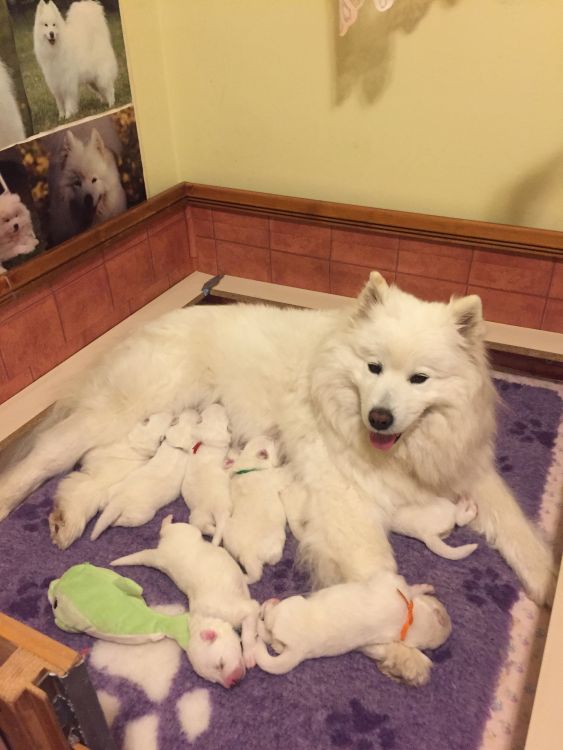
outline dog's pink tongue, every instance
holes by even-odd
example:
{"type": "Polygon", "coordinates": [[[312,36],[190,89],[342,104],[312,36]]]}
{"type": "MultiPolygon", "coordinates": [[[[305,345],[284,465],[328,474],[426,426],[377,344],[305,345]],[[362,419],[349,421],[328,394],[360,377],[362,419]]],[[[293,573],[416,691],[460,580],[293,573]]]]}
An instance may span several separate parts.
{"type": "Polygon", "coordinates": [[[370,441],[373,446],[379,450],[385,451],[389,451],[393,446],[397,438],[397,434],[383,434],[374,432],[370,432],[369,435],[370,441]]]}

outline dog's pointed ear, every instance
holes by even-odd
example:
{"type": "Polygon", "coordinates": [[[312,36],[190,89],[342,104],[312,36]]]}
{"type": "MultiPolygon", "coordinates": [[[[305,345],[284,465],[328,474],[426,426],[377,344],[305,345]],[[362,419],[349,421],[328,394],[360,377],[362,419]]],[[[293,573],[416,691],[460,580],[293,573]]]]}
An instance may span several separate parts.
{"type": "Polygon", "coordinates": [[[468,340],[474,340],[482,337],[484,333],[482,303],[479,295],[471,295],[460,298],[450,300],[449,306],[453,316],[455,324],[460,334],[468,340]]]}
{"type": "Polygon", "coordinates": [[[94,147],[102,156],[105,152],[105,145],[103,140],[97,129],[93,128],[90,135],[89,143],[94,146],[94,147]]]}
{"type": "Polygon", "coordinates": [[[64,134],[63,140],[60,152],[61,166],[64,168],[67,159],[69,154],[77,144],[77,139],[74,135],[70,130],[66,130],[64,134]]]}
{"type": "Polygon", "coordinates": [[[360,294],[357,301],[357,311],[360,316],[366,315],[374,305],[383,304],[389,288],[387,283],[383,276],[378,271],[372,271],[366,284],[360,294]]]}

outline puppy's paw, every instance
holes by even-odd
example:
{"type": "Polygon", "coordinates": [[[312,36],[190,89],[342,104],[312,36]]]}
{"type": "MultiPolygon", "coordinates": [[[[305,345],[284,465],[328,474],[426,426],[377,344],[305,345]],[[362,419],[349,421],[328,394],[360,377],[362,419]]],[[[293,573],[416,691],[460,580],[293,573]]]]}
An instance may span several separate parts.
{"type": "Polygon", "coordinates": [[[251,669],[255,667],[257,663],[255,653],[254,647],[243,648],[243,655],[244,663],[247,669],[251,669]]]}
{"type": "Polygon", "coordinates": [[[382,673],[394,679],[416,687],[423,686],[429,682],[432,665],[431,660],[418,649],[410,648],[400,643],[388,644],[385,648],[385,653],[382,660],[378,662],[378,667],[382,673]]]}
{"type": "Polygon", "coordinates": [[[423,584],[415,584],[411,586],[411,593],[413,597],[415,596],[427,594],[434,594],[435,592],[434,586],[430,584],[425,583],[423,584]]]}

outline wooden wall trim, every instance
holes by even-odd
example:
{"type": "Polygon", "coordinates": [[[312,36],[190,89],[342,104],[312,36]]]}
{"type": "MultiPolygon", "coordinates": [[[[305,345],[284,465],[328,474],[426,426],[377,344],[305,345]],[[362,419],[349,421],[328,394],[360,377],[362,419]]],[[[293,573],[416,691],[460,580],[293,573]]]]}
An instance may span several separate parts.
{"type": "Polygon", "coordinates": [[[140,229],[147,221],[188,206],[196,206],[214,209],[241,211],[267,215],[290,220],[307,221],[352,231],[365,230],[441,243],[465,245],[515,254],[563,260],[563,232],[496,224],[321,201],[184,182],[179,184],[136,206],[119,216],[72,239],[0,276],[0,302],[7,300],[20,290],[89,251],[97,250],[140,229]]]}
{"type": "Polygon", "coordinates": [[[459,219],[299,198],[197,184],[186,184],[187,201],[190,205],[220,209],[245,210],[301,220],[313,221],[351,230],[365,229],[386,234],[400,234],[421,240],[469,245],[518,254],[525,254],[559,259],[563,258],[563,232],[459,219]]]}

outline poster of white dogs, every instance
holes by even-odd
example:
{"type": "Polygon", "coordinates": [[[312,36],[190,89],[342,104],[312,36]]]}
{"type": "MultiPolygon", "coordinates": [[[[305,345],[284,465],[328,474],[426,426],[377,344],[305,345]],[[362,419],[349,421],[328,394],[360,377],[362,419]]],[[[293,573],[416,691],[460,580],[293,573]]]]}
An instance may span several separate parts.
{"type": "Polygon", "coordinates": [[[0,0],[0,218],[0,274],[30,260],[33,256],[117,215],[146,198],[119,9],[118,0],[0,0]]]}

